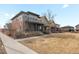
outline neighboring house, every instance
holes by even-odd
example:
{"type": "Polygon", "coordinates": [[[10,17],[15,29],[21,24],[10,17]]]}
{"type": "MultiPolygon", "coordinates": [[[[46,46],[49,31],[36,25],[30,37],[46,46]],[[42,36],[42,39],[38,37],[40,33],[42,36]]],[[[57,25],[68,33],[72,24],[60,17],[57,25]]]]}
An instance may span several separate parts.
{"type": "Polygon", "coordinates": [[[5,34],[9,36],[11,36],[10,31],[8,29],[4,29],[3,32],[5,34]]]}
{"type": "Polygon", "coordinates": [[[74,27],[76,27],[76,31],[79,32],[79,24],[74,27]]]}
{"type": "Polygon", "coordinates": [[[11,23],[7,23],[4,25],[4,29],[7,29],[5,31],[7,35],[11,36],[11,23]]]}
{"type": "Polygon", "coordinates": [[[4,28],[0,28],[0,32],[4,32],[6,30],[4,28]]]}
{"type": "Polygon", "coordinates": [[[41,22],[42,20],[43,26],[43,33],[49,33],[50,29],[49,31],[49,22],[47,18],[45,17],[47,16],[43,16],[41,17],[40,18],[41,22]]]}
{"type": "Polygon", "coordinates": [[[58,24],[55,25],[57,26],[55,27],[60,28],[60,25],[58,24]]]}
{"type": "Polygon", "coordinates": [[[0,32],[2,32],[2,28],[0,28],[0,32]]]}
{"type": "Polygon", "coordinates": [[[61,29],[59,24],[56,24],[56,32],[61,32],[61,29]]]}
{"type": "Polygon", "coordinates": [[[10,33],[8,29],[2,28],[1,27],[0,32],[1,32],[7,35],[11,34],[10,33]]]}
{"type": "Polygon", "coordinates": [[[73,32],[74,31],[74,27],[72,26],[63,26],[65,27],[61,27],[61,31],[64,32],[73,32]]]}
{"type": "Polygon", "coordinates": [[[55,32],[56,28],[56,25],[54,21],[53,20],[49,20],[49,25],[50,33],[55,32]]]}
{"type": "Polygon", "coordinates": [[[50,26],[49,26],[51,31],[49,32],[57,33],[55,32],[60,32],[60,25],[55,23],[53,19],[52,21],[50,20],[49,22],[50,26]]]}

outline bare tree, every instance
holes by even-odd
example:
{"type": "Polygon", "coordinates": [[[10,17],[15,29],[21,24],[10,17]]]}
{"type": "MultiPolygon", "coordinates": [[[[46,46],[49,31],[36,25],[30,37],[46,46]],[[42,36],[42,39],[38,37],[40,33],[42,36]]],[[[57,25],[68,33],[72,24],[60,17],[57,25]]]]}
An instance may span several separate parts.
{"type": "Polygon", "coordinates": [[[54,21],[54,19],[56,15],[54,14],[53,13],[51,10],[46,10],[48,11],[43,14],[43,15],[47,17],[48,19],[49,20],[54,21]]]}
{"type": "Polygon", "coordinates": [[[54,19],[56,15],[54,14],[53,13],[51,10],[46,10],[48,11],[44,13],[43,16],[46,16],[49,22],[48,23],[49,28],[48,26],[47,30],[50,34],[51,30],[51,27],[56,27],[56,25],[54,21],[54,19]]]}
{"type": "Polygon", "coordinates": [[[46,10],[48,11],[44,13],[43,16],[46,16],[49,22],[49,25],[50,27],[54,26],[55,27],[56,26],[54,20],[54,19],[56,15],[57,14],[52,14],[54,13],[50,10],[46,10]]]}

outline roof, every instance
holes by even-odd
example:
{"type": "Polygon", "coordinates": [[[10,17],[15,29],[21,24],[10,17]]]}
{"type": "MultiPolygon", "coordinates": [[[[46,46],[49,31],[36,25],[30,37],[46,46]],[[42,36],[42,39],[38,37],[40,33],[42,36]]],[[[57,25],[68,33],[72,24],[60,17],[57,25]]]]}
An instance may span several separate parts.
{"type": "Polygon", "coordinates": [[[41,16],[35,13],[27,11],[29,12],[20,11],[22,12],[18,12],[20,13],[16,14],[16,16],[15,16],[10,20],[12,20],[22,14],[30,14],[34,15],[38,17],[39,17],[41,16]]]}
{"type": "Polygon", "coordinates": [[[44,26],[49,26],[49,22],[46,16],[42,16],[39,18],[45,18],[40,20],[44,20],[43,21],[44,26]]]}
{"type": "Polygon", "coordinates": [[[63,26],[65,27],[60,27],[63,28],[75,28],[72,26],[63,26]]]}
{"type": "Polygon", "coordinates": [[[27,12],[26,13],[34,15],[38,17],[41,16],[37,14],[29,11],[27,12]]]}
{"type": "Polygon", "coordinates": [[[55,25],[59,25],[61,24],[57,24],[55,25]]]}
{"type": "Polygon", "coordinates": [[[45,18],[46,21],[49,22],[46,16],[42,16],[39,18],[45,18]]]}
{"type": "Polygon", "coordinates": [[[74,27],[79,26],[79,24],[78,24],[74,27]]]}
{"type": "Polygon", "coordinates": [[[49,26],[54,27],[56,27],[56,25],[54,21],[53,20],[49,20],[49,26]]]}
{"type": "Polygon", "coordinates": [[[17,17],[23,13],[26,13],[22,11],[17,14],[16,13],[16,17],[15,15],[11,20],[12,20],[17,17]]]}

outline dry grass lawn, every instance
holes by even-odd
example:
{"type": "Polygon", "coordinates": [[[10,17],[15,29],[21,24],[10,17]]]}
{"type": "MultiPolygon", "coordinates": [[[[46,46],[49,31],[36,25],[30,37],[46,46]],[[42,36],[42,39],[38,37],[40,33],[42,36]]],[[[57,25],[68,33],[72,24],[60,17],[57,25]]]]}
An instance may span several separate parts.
{"type": "Polygon", "coordinates": [[[5,48],[1,39],[0,40],[0,54],[6,54],[6,52],[5,48]]]}
{"type": "Polygon", "coordinates": [[[26,46],[27,46],[32,49],[39,53],[49,54],[56,53],[79,53],[79,33],[55,33],[45,36],[43,36],[37,39],[25,40],[19,42],[23,44],[26,46]]]}

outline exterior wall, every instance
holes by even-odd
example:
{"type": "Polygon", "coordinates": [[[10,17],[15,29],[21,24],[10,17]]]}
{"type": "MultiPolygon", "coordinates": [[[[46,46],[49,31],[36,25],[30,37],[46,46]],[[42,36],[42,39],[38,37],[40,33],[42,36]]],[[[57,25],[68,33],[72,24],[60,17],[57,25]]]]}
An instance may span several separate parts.
{"type": "Polygon", "coordinates": [[[33,21],[32,20],[35,16],[24,14],[22,14],[23,18],[24,26],[24,30],[27,31],[29,30],[29,21],[33,21]],[[30,19],[30,17],[31,17],[31,18],[30,19]]]}
{"type": "Polygon", "coordinates": [[[60,31],[65,32],[69,32],[74,31],[74,28],[70,27],[65,27],[60,29],[62,30],[60,31]]]}
{"type": "Polygon", "coordinates": [[[23,20],[21,14],[18,18],[17,16],[13,21],[12,19],[11,30],[11,35],[14,36],[16,32],[23,31],[23,20]]]}
{"type": "Polygon", "coordinates": [[[52,33],[62,32],[60,31],[62,30],[58,27],[51,27],[51,29],[50,29],[52,33]]]}
{"type": "Polygon", "coordinates": [[[12,21],[12,28],[10,29],[18,31],[21,30],[22,32],[23,28],[23,23],[22,16],[20,16],[18,17],[13,20],[12,21]]]}
{"type": "Polygon", "coordinates": [[[43,33],[49,33],[50,32],[49,27],[49,23],[48,19],[44,16],[43,15],[40,19],[43,24],[44,24],[43,27],[43,33]]]}
{"type": "Polygon", "coordinates": [[[58,24],[55,25],[57,26],[55,27],[60,28],[60,25],[58,24]]]}
{"type": "Polygon", "coordinates": [[[3,33],[9,36],[11,36],[10,33],[11,32],[7,29],[4,29],[4,32],[3,33]]]}
{"type": "Polygon", "coordinates": [[[43,24],[42,24],[39,22],[37,21],[40,21],[38,17],[30,14],[29,15],[25,14],[21,14],[20,16],[15,18],[15,19],[12,20],[12,25],[11,29],[12,31],[11,32],[13,37],[15,34],[15,33],[20,31],[20,32],[24,31],[22,32],[35,31],[41,31],[43,30],[39,30],[40,26],[42,27],[40,28],[43,28],[43,24]],[[37,26],[37,27],[36,28],[36,26],[37,26]]]}
{"type": "Polygon", "coordinates": [[[0,29],[0,33],[1,32],[9,36],[10,36],[10,31],[7,29],[0,29]]]}
{"type": "Polygon", "coordinates": [[[26,15],[28,14],[24,14],[22,15],[23,17],[24,22],[25,21],[37,23],[41,23],[38,17],[30,14],[26,15]]]}
{"type": "Polygon", "coordinates": [[[76,26],[76,31],[79,31],[79,25],[76,26]]]}
{"type": "Polygon", "coordinates": [[[56,27],[56,25],[54,21],[52,20],[50,20],[49,23],[50,27],[56,27]]]}
{"type": "Polygon", "coordinates": [[[25,25],[25,29],[26,27],[25,32],[34,31],[35,27],[34,29],[34,24],[30,23],[31,22],[26,22],[25,25]]]}
{"type": "Polygon", "coordinates": [[[48,20],[44,17],[46,16],[44,16],[40,18],[40,21],[46,26],[48,26],[48,20]]]}
{"type": "Polygon", "coordinates": [[[0,28],[0,32],[4,32],[5,30],[3,27],[1,30],[0,28]]]}
{"type": "Polygon", "coordinates": [[[44,17],[41,17],[42,22],[44,23],[45,27],[44,31],[51,33],[54,32],[52,33],[56,32],[54,33],[59,32],[60,32],[60,25],[59,24],[55,24],[55,22],[50,20],[51,21],[47,21],[49,20],[44,17]]]}
{"type": "Polygon", "coordinates": [[[51,27],[51,32],[55,33],[60,32],[61,32],[60,25],[59,24],[55,24],[55,27],[51,27]]]}
{"type": "Polygon", "coordinates": [[[2,29],[0,29],[0,32],[2,32],[2,29]]]}
{"type": "Polygon", "coordinates": [[[31,23],[32,22],[28,22],[30,23],[26,22],[26,27],[25,31],[27,32],[28,31],[42,31],[43,29],[43,24],[31,23]]]}
{"type": "Polygon", "coordinates": [[[24,27],[25,31],[38,31],[39,28],[41,26],[42,27],[42,24],[39,17],[29,14],[28,15],[26,14],[21,15],[23,16],[24,27]],[[37,28],[37,29],[34,29],[37,28]],[[38,26],[36,27],[36,26],[38,26]]]}

